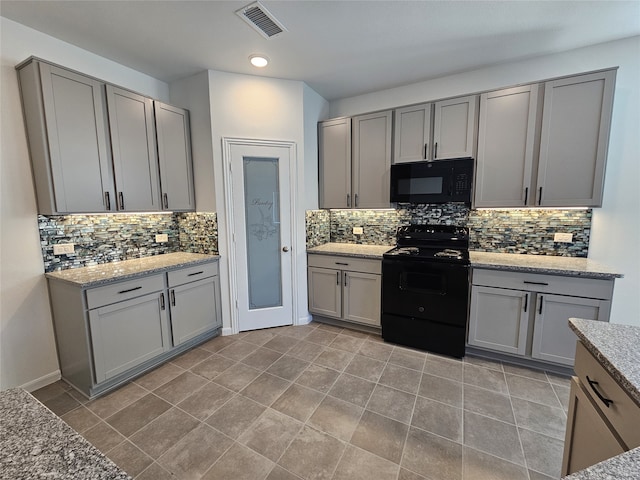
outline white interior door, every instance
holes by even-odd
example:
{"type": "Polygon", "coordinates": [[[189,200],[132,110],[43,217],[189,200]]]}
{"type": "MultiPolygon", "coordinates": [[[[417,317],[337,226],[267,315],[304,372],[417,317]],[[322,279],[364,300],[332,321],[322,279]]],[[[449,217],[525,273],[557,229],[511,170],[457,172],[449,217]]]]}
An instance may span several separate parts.
{"type": "Polygon", "coordinates": [[[242,331],[293,324],[292,267],[292,252],[290,166],[294,149],[282,145],[254,144],[234,144],[228,146],[228,157],[231,193],[227,197],[230,204],[226,210],[230,213],[229,224],[231,231],[231,267],[235,272],[238,330],[242,331]]]}

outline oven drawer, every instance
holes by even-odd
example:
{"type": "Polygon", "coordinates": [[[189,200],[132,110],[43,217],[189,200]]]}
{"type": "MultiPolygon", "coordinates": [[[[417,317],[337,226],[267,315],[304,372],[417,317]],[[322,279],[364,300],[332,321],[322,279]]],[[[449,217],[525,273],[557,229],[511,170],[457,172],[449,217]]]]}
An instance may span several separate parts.
{"type": "Polygon", "coordinates": [[[607,280],[532,273],[491,270],[473,268],[472,283],[476,285],[517,290],[525,290],[563,295],[591,298],[611,300],[613,290],[613,281],[607,280]]]}
{"type": "Polygon", "coordinates": [[[588,394],[614,428],[629,449],[640,446],[640,408],[587,349],[581,342],[577,342],[576,353],[575,371],[588,394]],[[604,400],[598,397],[598,395],[613,402],[607,407],[604,400]]]}
{"type": "Polygon", "coordinates": [[[343,256],[308,254],[308,266],[312,267],[329,268],[357,272],[377,274],[381,274],[382,270],[382,260],[370,259],[343,256]]]}

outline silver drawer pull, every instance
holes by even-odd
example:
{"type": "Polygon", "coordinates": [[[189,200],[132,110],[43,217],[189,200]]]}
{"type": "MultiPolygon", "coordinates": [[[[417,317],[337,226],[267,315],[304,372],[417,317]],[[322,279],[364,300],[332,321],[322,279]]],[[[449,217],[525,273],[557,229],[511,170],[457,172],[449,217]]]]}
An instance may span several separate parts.
{"type": "Polygon", "coordinates": [[[197,272],[191,273],[187,275],[188,277],[202,274],[205,272],[203,271],[199,271],[197,272]]]}
{"type": "Polygon", "coordinates": [[[548,286],[549,284],[545,282],[541,282],[527,281],[523,281],[524,284],[540,285],[544,286],[548,286]]]}
{"type": "Polygon", "coordinates": [[[120,294],[126,293],[134,291],[141,289],[142,289],[142,286],[138,286],[130,289],[123,290],[118,292],[120,294]]]}
{"type": "Polygon", "coordinates": [[[341,265],[348,266],[349,264],[350,263],[336,262],[334,263],[337,265],[341,265]]]}
{"type": "Polygon", "coordinates": [[[594,387],[599,385],[598,381],[591,380],[587,375],[586,378],[590,386],[593,391],[597,396],[605,405],[608,409],[614,403],[612,400],[605,397],[594,387]]]}

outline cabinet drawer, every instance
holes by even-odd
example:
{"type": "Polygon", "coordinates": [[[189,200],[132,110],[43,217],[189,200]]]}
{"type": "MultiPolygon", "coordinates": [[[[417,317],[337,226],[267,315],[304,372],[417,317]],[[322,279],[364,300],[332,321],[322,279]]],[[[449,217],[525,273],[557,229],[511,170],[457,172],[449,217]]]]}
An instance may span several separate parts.
{"type": "Polygon", "coordinates": [[[172,287],[201,279],[218,275],[219,272],[218,267],[218,262],[213,262],[211,263],[201,264],[194,266],[168,272],[168,286],[172,287]]]}
{"type": "Polygon", "coordinates": [[[381,274],[382,263],[381,260],[373,259],[368,259],[343,256],[320,255],[308,254],[308,266],[312,267],[331,268],[366,273],[381,274]]]}
{"type": "Polygon", "coordinates": [[[613,426],[620,437],[629,449],[640,446],[640,407],[633,400],[611,376],[582,343],[578,341],[576,349],[575,371],[585,389],[604,415],[613,426]],[[595,392],[597,391],[601,395],[612,402],[608,408],[595,392]],[[591,385],[588,381],[597,382],[597,385],[591,385]]]}
{"type": "Polygon", "coordinates": [[[87,304],[89,309],[93,309],[102,306],[126,300],[164,289],[164,274],[158,274],[115,283],[100,287],[89,289],[86,292],[87,304]]]}
{"type": "Polygon", "coordinates": [[[608,300],[612,299],[613,285],[613,280],[607,280],[565,276],[519,272],[515,272],[479,269],[473,269],[472,283],[475,285],[522,290],[527,290],[539,292],[608,300]]]}

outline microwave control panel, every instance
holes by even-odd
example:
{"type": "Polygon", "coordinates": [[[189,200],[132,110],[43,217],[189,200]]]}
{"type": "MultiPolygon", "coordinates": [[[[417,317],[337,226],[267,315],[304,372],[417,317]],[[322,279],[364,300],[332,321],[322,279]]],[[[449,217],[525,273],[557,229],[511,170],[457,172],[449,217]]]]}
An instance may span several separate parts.
{"type": "Polygon", "coordinates": [[[470,182],[470,176],[466,173],[459,173],[455,175],[454,191],[456,195],[461,194],[469,190],[470,182]]]}

